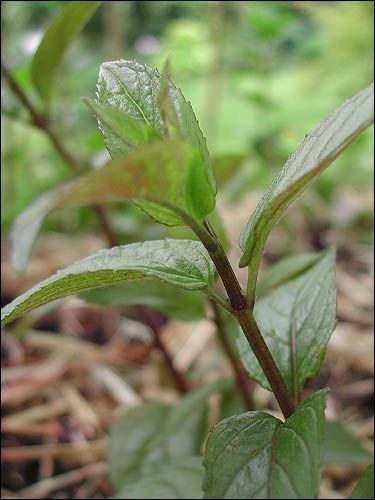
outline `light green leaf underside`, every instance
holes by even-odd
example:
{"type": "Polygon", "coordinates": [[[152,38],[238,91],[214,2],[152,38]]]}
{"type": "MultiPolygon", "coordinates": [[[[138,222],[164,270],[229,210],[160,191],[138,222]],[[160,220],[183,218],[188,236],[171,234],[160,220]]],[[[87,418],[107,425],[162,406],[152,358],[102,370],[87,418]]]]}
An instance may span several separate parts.
{"type": "Polygon", "coordinates": [[[364,464],[369,463],[371,456],[369,452],[364,448],[360,439],[354,435],[350,433],[340,421],[330,421],[326,423],[326,437],[323,450],[323,462],[326,464],[339,464],[345,465],[364,464]]]}
{"type": "Polygon", "coordinates": [[[360,478],[359,481],[348,499],[352,500],[363,500],[370,499],[370,500],[374,498],[374,464],[371,464],[363,473],[360,478]]]}
{"type": "Polygon", "coordinates": [[[110,161],[102,168],[45,193],[17,217],[11,232],[11,248],[12,262],[17,270],[23,270],[27,262],[31,247],[44,218],[54,209],[109,201],[136,200],[156,221],[169,225],[184,225],[189,218],[200,222],[214,209],[215,197],[206,176],[199,153],[192,145],[173,139],[166,139],[145,145],[135,151],[110,161]]]}
{"type": "Polygon", "coordinates": [[[314,179],[338,157],[342,151],[352,143],[359,134],[373,122],[373,84],[346,101],[338,108],[328,115],[305,139],[298,149],[293,153],[273,180],[269,188],[253,213],[240,237],[240,245],[244,253],[240,262],[241,267],[248,265],[251,259],[259,260],[261,254],[268,236],[270,232],[288,206],[299,196],[314,179]]]}
{"type": "Polygon", "coordinates": [[[128,411],[116,421],[111,430],[108,453],[110,477],[112,483],[117,490],[153,472],[156,466],[172,464],[177,460],[188,456],[200,454],[202,443],[207,431],[207,398],[212,394],[221,390],[227,386],[230,381],[226,380],[219,380],[181,398],[176,405],[170,406],[157,402],[148,402],[128,411]]]}
{"type": "Polygon", "coordinates": [[[98,304],[105,305],[115,304],[128,306],[137,305],[147,306],[160,312],[170,318],[185,321],[191,321],[200,319],[205,317],[205,313],[206,298],[198,292],[191,292],[150,279],[146,279],[141,281],[139,280],[102,288],[95,289],[79,295],[84,300],[98,304]]]}
{"type": "MultiPolygon", "coordinates": [[[[316,376],[323,360],[327,344],[335,326],[336,320],[336,289],[334,269],[334,252],[330,250],[323,253],[305,273],[278,287],[272,292],[256,302],[254,314],[261,332],[289,389],[291,394],[300,393],[307,378],[312,378],[316,376]]],[[[241,331],[238,331],[237,344],[240,358],[250,376],[259,382],[265,389],[272,390],[256,358],[241,331]]]]}
{"type": "Polygon", "coordinates": [[[173,240],[167,239],[126,245],[100,251],[95,254],[64,269],[30,289],[2,309],[2,324],[6,324],[20,315],[48,302],[59,298],[95,288],[114,284],[122,281],[140,279],[146,277],[153,277],[175,286],[190,290],[198,290],[212,287],[214,276],[214,266],[201,242],[189,240],[173,240]]]}
{"type": "Polygon", "coordinates": [[[326,390],[321,390],[301,403],[294,414],[283,423],[278,419],[262,412],[249,412],[228,418],[218,423],[211,431],[207,443],[204,457],[205,475],[203,486],[205,498],[215,499],[219,498],[246,499],[296,499],[317,498],[320,475],[320,458],[322,442],[324,434],[324,413],[326,390]]]}
{"type": "MultiPolygon", "coordinates": [[[[162,135],[166,134],[166,125],[164,121],[165,114],[161,106],[171,107],[176,120],[176,127],[175,134],[170,133],[171,137],[179,138],[195,146],[200,152],[203,162],[205,171],[213,192],[215,192],[215,184],[205,139],[200,128],[190,103],[186,101],[180,89],[176,88],[167,75],[161,76],[157,69],[144,64],[140,64],[134,61],[120,60],[101,64],[97,86],[97,99],[99,103],[124,112],[131,117],[144,123],[162,135]],[[159,96],[162,91],[164,97],[159,96]]],[[[109,152],[113,155],[124,151],[117,139],[114,140],[112,132],[106,127],[102,125],[101,129],[106,141],[109,152]]]]}
{"type": "Polygon", "coordinates": [[[67,3],[63,10],[52,22],[45,34],[33,58],[31,65],[31,74],[33,82],[39,93],[44,100],[48,102],[52,95],[57,74],[62,59],[68,47],[74,39],[84,27],[99,6],[101,2],[91,1],[73,1],[67,3]]]}
{"type": "Polygon", "coordinates": [[[135,482],[124,486],[113,498],[124,499],[197,499],[202,498],[202,488],[203,470],[201,457],[188,457],[177,461],[173,464],[161,466],[147,476],[142,478],[135,482]]]}

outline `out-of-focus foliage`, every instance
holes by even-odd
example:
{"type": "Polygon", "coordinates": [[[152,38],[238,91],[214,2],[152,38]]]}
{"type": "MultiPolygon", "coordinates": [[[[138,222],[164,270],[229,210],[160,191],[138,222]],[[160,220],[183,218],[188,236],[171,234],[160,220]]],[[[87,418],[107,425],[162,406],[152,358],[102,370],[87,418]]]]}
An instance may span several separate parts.
{"type": "MultiPolygon", "coordinates": [[[[192,102],[212,155],[243,155],[243,164],[226,184],[225,192],[233,203],[251,191],[262,190],[276,171],[309,131],[332,109],[372,81],[373,68],[373,2],[359,2],[112,2],[102,4],[65,57],[57,83],[52,108],[56,129],[69,148],[78,156],[100,167],[108,157],[91,113],[77,97],[83,95],[94,96],[98,66],[105,60],[134,58],[161,67],[167,56],[171,55],[172,77],[192,102]]],[[[14,217],[40,193],[73,175],[41,132],[27,123],[28,116],[4,85],[2,91],[2,230],[6,230],[14,217]]],[[[2,26],[3,58],[38,107],[42,104],[31,83],[30,62],[42,35],[51,21],[67,2],[60,1],[6,2],[2,3],[2,26]]],[[[346,186],[359,191],[368,188],[371,179],[373,138],[368,130],[319,180],[313,190],[300,203],[308,207],[310,197],[319,196],[321,201],[331,202],[338,190],[346,186]]],[[[126,242],[149,238],[150,224],[146,216],[132,207],[122,205],[111,210],[114,223],[126,242]]],[[[50,218],[46,228],[77,230],[95,225],[96,221],[87,208],[50,218]]],[[[151,237],[162,236],[162,228],[155,228],[151,237]]]]}

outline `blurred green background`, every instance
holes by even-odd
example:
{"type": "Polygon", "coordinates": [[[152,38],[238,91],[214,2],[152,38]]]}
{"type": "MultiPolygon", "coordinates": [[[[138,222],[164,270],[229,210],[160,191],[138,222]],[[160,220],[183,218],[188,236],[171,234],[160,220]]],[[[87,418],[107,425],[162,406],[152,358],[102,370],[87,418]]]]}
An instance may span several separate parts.
{"type": "MultiPolygon", "coordinates": [[[[99,66],[104,60],[135,59],[160,68],[170,54],[173,79],[191,102],[207,140],[211,155],[223,160],[223,176],[229,179],[223,187],[231,204],[237,203],[249,192],[264,190],[275,172],[314,126],[329,112],[345,99],[369,84],[373,78],[373,2],[362,1],[330,2],[284,2],[108,1],[102,4],[68,52],[55,91],[52,112],[55,127],[69,149],[77,156],[100,166],[106,158],[102,137],[90,112],[80,100],[81,96],[94,96],[99,66]],[[232,158],[242,158],[242,167],[233,174],[230,170],[232,158]]],[[[2,220],[2,233],[6,232],[15,216],[39,194],[73,175],[68,166],[59,158],[42,132],[27,123],[28,115],[4,84],[2,90],[2,220]]],[[[2,57],[36,105],[41,104],[31,83],[29,64],[42,35],[50,22],[66,3],[62,1],[3,1],[1,11],[2,57]]],[[[302,204],[306,217],[313,219],[322,212],[330,224],[335,224],[340,217],[330,215],[342,192],[356,193],[360,197],[372,190],[373,150],[373,132],[370,128],[322,176],[302,204]]],[[[131,206],[120,205],[111,208],[112,222],[124,241],[152,237],[164,231],[131,206]]],[[[52,215],[43,228],[77,233],[83,229],[92,230],[98,222],[87,208],[52,215]]],[[[366,244],[371,243],[372,212],[366,203],[349,223],[355,223],[358,238],[366,244]]]]}

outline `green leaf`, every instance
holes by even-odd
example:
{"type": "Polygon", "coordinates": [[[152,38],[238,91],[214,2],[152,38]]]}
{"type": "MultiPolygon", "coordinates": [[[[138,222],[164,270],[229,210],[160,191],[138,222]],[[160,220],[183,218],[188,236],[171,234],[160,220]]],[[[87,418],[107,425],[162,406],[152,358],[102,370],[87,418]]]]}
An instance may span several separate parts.
{"type": "Polygon", "coordinates": [[[17,217],[11,232],[11,252],[13,265],[19,270],[24,269],[33,242],[44,218],[54,209],[100,202],[128,200],[135,201],[157,221],[167,225],[178,225],[189,224],[191,219],[200,222],[214,209],[215,197],[208,180],[198,151],[192,145],[173,139],[166,139],[147,144],[128,154],[109,161],[105,166],[84,176],[45,193],[17,217]]]}
{"type": "MultiPolygon", "coordinates": [[[[277,288],[271,293],[256,302],[254,312],[255,318],[262,334],[291,393],[296,396],[300,393],[307,378],[314,378],[318,372],[324,357],[327,344],[335,326],[336,320],[336,289],[334,269],[334,252],[330,250],[322,253],[316,261],[305,273],[277,288]]],[[[238,330],[237,344],[239,355],[249,375],[260,383],[265,389],[272,390],[257,360],[242,333],[238,330]]]]}
{"type": "Polygon", "coordinates": [[[102,250],[62,270],[28,290],[2,309],[2,324],[8,323],[22,314],[51,301],[59,298],[95,288],[114,284],[123,281],[140,279],[146,277],[153,277],[175,286],[190,290],[198,290],[211,288],[214,277],[214,266],[202,244],[198,241],[186,240],[167,240],[149,241],[116,247],[108,250],[102,250]]]}
{"type": "Polygon", "coordinates": [[[158,106],[162,120],[164,133],[171,135],[176,135],[186,141],[189,142],[199,149],[202,157],[207,168],[208,174],[212,187],[216,192],[216,185],[214,175],[210,165],[210,158],[205,139],[195,115],[190,102],[187,102],[180,89],[175,86],[170,78],[169,61],[168,58],[163,69],[159,88],[158,99],[158,106]]]}
{"type": "Polygon", "coordinates": [[[326,438],[323,450],[323,462],[326,464],[354,465],[355,464],[365,464],[369,462],[371,458],[370,454],[363,446],[360,439],[353,435],[345,428],[341,422],[337,421],[326,422],[326,438]]]}
{"type": "Polygon", "coordinates": [[[63,57],[70,44],[84,27],[99,6],[101,2],[93,1],[72,1],[67,4],[62,11],[52,22],[45,34],[35,54],[31,63],[31,73],[33,82],[39,93],[46,102],[50,101],[58,71],[63,57]]]}
{"type": "Polygon", "coordinates": [[[69,181],[58,187],[40,195],[36,200],[17,216],[14,222],[9,235],[11,261],[14,268],[19,272],[24,271],[34,242],[44,219],[55,207],[60,199],[63,199],[64,195],[76,186],[76,180],[69,181]]]}
{"type": "Polygon", "coordinates": [[[298,406],[296,412],[283,422],[268,414],[260,412],[250,412],[230,417],[218,423],[211,431],[207,442],[204,456],[205,476],[203,486],[205,497],[213,499],[222,498],[256,498],[271,499],[316,498],[318,493],[320,474],[320,458],[324,429],[324,409],[326,397],[326,390],[321,390],[305,400],[298,406]]]}
{"type": "Polygon", "coordinates": [[[201,457],[190,457],[175,461],[173,464],[162,466],[153,472],[137,481],[126,485],[113,498],[124,499],[197,499],[202,498],[202,488],[203,470],[201,457]]]}
{"type": "Polygon", "coordinates": [[[141,120],[136,119],[120,110],[96,102],[91,99],[83,98],[83,102],[92,109],[97,119],[99,127],[105,138],[105,143],[112,156],[126,153],[143,143],[147,143],[154,139],[161,138],[161,134],[141,120]]]}
{"type": "Polygon", "coordinates": [[[202,294],[195,292],[191,292],[153,280],[149,280],[135,281],[109,287],[96,289],[80,294],[80,297],[87,301],[102,305],[119,304],[128,306],[135,305],[147,306],[160,312],[170,318],[185,321],[191,321],[200,319],[205,317],[205,311],[206,299],[202,294]]]}
{"type": "Polygon", "coordinates": [[[202,402],[203,402],[212,394],[220,391],[233,385],[233,381],[229,379],[219,379],[189,394],[180,400],[179,404],[173,407],[165,422],[165,428],[156,436],[153,445],[156,446],[160,444],[173,432],[177,432],[185,420],[187,415],[193,414],[202,402]]]}
{"type": "MultiPolygon", "coordinates": [[[[144,64],[140,64],[134,61],[119,60],[112,62],[103,63],[100,68],[97,89],[97,99],[99,103],[124,112],[131,117],[144,123],[162,135],[169,135],[189,143],[196,147],[199,151],[203,162],[205,173],[210,183],[212,191],[216,192],[215,182],[210,163],[209,155],[204,137],[197,121],[190,103],[186,101],[180,89],[176,88],[170,79],[167,69],[160,75],[157,69],[144,64]],[[173,114],[174,134],[167,128],[173,114]],[[168,116],[168,123],[164,122],[168,116]]],[[[102,131],[107,140],[111,140],[111,132],[103,126],[102,131]]],[[[108,145],[110,154],[114,153],[108,145]]]]}
{"type": "Polygon", "coordinates": [[[126,482],[139,478],[139,470],[147,456],[149,440],[163,428],[165,419],[170,409],[170,406],[157,402],[146,402],[129,410],[116,420],[111,429],[108,452],[109,474],[112,483],[118,490],[126,482]]]}
{"type": "Polygon", "coordinates": [[[217,381],[181,398],[177,404],[173,406],[164,405],[160,403],[146,403],[128,411],[118,419],[112,428],[109,445],[109,465],[111,482],[117,489],[153,471],[156,466],[174,463],[176,459],[200,454],[202,443],[207,431],[207,398],[227,385],[228,381],[217,381]]]}
{"type": "Polygon", "coordinates": [[[319,253],[305,253],[290,256],[283,259],[266,270],[261,276],[257,285],[256,294],[258,299],[261,297],[266,295],[276,288],[297,277],[307,271],[319,258],[319,253]]]}
{"type": "Polygon", "coordinates": [[[348,499],[357,500],[374,499],[374,464],[371,464],[363,473],[360,478],[359,481],[348,499]]]}
{"type": "Polygon", "coordinates": [[[328,115],[305,139],[299,147],[290,157],[276,176],[252,215],[240,237],[240,245],[244,253],[240,262],[240,267],[245,267],[250,263],[256,269],[266,241],[271,230],[281,217],[286,209],[308,186],[327,167],[354,141],[357,136],[373,122],[373,84],[346,101],[338,108],[328,115]]]}
{"type": "Polygon", "coordinates": [[[127,199],[133,199],[154,218],[159,222],[168,225],[177,225],[186,224],[184,218],[185,214],[197,221],[202,221],[215,207],[215,194],[212,190],[199,154],[196,148],[187,143],[174,139],[165,139],[145,145],[130,153],[110,161],[102,168],[89,174],[80,181],[74,191],[69,192],[61,203],[62,206],[100,201],[113,201],[127,199]]]}
{"type": "Polygon", "coordinates": [[[148,126],[163,134],[163,128],[161,115],[157,105],[160,82],[160,75],[156,68],[155,68],[132,61],[118,60],[120,61],[104,62],[100,67],[97,85],[97,102],[115,109],[122,111],[131,117],[144,123],[148,126]]]}

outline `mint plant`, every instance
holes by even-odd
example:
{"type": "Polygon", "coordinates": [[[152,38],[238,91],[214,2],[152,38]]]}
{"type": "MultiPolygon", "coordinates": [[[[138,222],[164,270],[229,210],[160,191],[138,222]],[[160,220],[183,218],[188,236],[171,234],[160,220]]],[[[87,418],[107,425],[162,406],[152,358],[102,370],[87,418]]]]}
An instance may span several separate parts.
{"type": "MultiPolygon", "coordinates": [[[[207,422],[206,399],[212,393],[233,390],[232,381],[217,381],[186,395],[174,407],[154,402],[132,409],[115,425],[109,451],[110,474],[119,498],[316,498],[319,490],[321,457],[325,427],[324,412],[327,389],[323,389],[300,401],[305,382],[318,374],[336,319],[335,255],[333,250],[291,257],[274,266],[258,285],[258,269],[268,236],[288,207],[373,121],[373,84],[356,94],[327,116],[304,140],[275,177],[242,232],[240,242],[243,254],[238,266],[248,268],[248,286],[243,290],[228,259],[223,239],[219,237],[219,217],[215,210],[216,181],[205,139],[191,106],[171,79],[168,63],[160,74],[157,69],[132,61],[104,62],[100,67],[96,99],[82,99],[95,116],[112,160],[99,170],[92,170],[42,195],[15,220],[11,235],[11,255],[15,268],[23,271],[43,220],[55,209],[93,204],[103,217],[103,203],[130,200],[159,223],[168,226],[188,226],[193,239],[167,239],[117,246],[103,250],[71,265],[33,287],[2,309],[2,326],[10,323],[21,315],[53,300],[73,294],[81,294],[89,300],[106,302],[114,286],[124,288],[115,296],[125,303],[149,304],[162,311],[173,309],[173,287],[181,289],[180,301],[187,297],[185,314],[189,316],[190,294],[200,294],[191,307],[200,316],[205,301],[210,302],[217,316],[234,325],[238,355],[250,378],[274,393],[285,421],[261,411],[251,411],[223,419],[212,428],[206,441],[207,422]],[[200,455],[204,443],[203,465],[200,455]]],[[[34,84],[48,107],[52,93],[54,74],[62,54],[50,40],[65,27],[61,18],[48,31],[32,63],[34,84]],[[41,65],[48,62],[48,79],[40,78],[41,65]]],[[[77,10],[71,32],[78,31],[97,6],[97,2],[73,2],[66,8],[77,10]]],[[[25,103],[35,121],[55,143],[57,138],[30,103],[25,103]]],[[[369,498],[360,494],[367,489],[371,468],[351,498],[369,498]]],[[[15,92],[18,87],[4,67],[4,75],[15,92]]]]}

